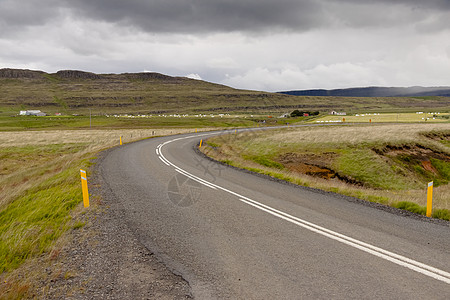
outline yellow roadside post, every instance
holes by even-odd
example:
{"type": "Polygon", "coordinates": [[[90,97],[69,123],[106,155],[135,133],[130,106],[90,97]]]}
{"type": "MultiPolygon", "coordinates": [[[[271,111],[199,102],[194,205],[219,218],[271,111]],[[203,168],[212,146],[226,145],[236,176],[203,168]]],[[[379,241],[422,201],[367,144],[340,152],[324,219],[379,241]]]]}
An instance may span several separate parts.
{"type": "Polygon", "coordinates": [[[120,136],[120,145],[122,145],[122,136],[120,136]]]}
{"type": "Polygon", "coordinates": [[[197,133],[197,127],[195,130],[195,133],[197,133]]]}
{"type": "Polygon", "coordinates": [[[84,206],[85,208],[89,207],[89,196],[88,191],[87,178],[86,171],[81,169],[80,170],[82,187],[83,199],[84,206]]]}
{"type": "Polygon", "coordinates": [[[200,141],[199,148],[201,148],[202,144],[202,138],[200,141]]]}
{"type": "Polygon", "coordinates": [[[427,210],[426,215],[427,217],[431,217],[432,213],[432,203],[433,185],[433,181],[428,183],[427,196],[427,210]]]}

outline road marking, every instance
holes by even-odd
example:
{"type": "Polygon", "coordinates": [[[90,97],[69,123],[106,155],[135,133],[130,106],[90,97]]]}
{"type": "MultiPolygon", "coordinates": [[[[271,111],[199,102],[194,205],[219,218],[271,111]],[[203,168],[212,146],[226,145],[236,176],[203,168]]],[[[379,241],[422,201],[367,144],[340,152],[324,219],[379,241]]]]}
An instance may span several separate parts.
{"type": "Polygon", "coordinates": [[[160,155],[159,158],[162,162],[168,166],[170,166],[169,163],[167,163],[160,155]]]}
{"type": "Polygon", "coordinates": [[[217,133],[210,133],[201,135],[192,135],[167,141],[162,144],[158,145],[159,151],[159,158],[167,165],[174,167],[176,171],[204,185],[216,190],[218,189],[238,197],[238,200],[253,207],[296,225],[321,235],[337,241],[360,250],[412,270],[445,283],[450,284],[450,273],[425,264],[403,256],[383,249],[364,242],[339,233],[291,215],[256,201],[208,181],[200,178],[177,166],[164,157],[161,149],[168,144],[177,141],[202,136],[213,135],[217,133]]]}
{"type": "Polygon", "coordinates": [[[418,272],[433,278],[444,282],[450,285],[450,273],[438,269],[413,260],[403,256],[394,253],[354,239],[349,237],[313,224],[313,226],[307,225],[304,220],[300,219],[267,206],[255,201],[248,201],[244,199],[239,199],[240,201],[266,212],[277,217],[309,230],[358,249],[384,259],[418,272]]]}
{"type": "Polygon", "coordinates": [[[175,169],[177,172],[195,181],[212,189],[217,190],[216,187],[215,187],[207,182],[208,181],[201,180],[201,179],[190,174],[185,172],[184,170],[179,169],[175,169]]]}

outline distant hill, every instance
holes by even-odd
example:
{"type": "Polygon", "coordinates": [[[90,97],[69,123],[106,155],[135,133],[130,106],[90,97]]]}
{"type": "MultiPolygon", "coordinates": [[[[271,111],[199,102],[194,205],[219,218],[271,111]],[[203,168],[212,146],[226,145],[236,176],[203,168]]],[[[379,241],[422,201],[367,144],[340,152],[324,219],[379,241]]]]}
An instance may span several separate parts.
{"type": "Polygon", "coordinates": [[[153,72],[113,74],[98,74],[76,70],[64,70],[53,73],[48,73],[41,71],[5,68],[0,70],[0,112],[24,110],[29,109],[40,109],[47,112],[85,113],[92,109],[97,113],[143,113],[147,114],[222,111],[230,112],[234,111],[285,110],[281,105],[296,108],[299,100],[295,97],[273,93],[234,89],[223,85],[182,77],[175,77],[153,72]]]}
{"type": "Polygon", "coordinates": [[[287,91],[279,92],[283,94],[299,96],[324,96],[347,97],[418,97],[435,96],[450,97],[450,87],[423,87],[415,86],[413,87],[362,87],[358,88],[336,89],[329,90],[321,89],[287,91]]]}
{"type": "Polygon", "coordinates": [[[128,113],[133,114],[206,113],[238,113],[279,115],[292,112],[293,110],[329,112],[333,110],[350,112],[367,111],[410,111],[432,109],[450,111],[450,97],[417,98],[407,97],[363,98],[352,96],[336,98],[330,97],[324,92],[318,96],[295,96],[276,93],[235,89],[227,86],[183,77],[174,77],[153,72],[113,74],[98,74],[75,70],[63,70],[52,74],[41,71],[14,69],[0,69],[0,115],[16,115],[21,110],[31,110],[38,109],[48,114],[58,113],[69,114],[102,114],[128,113]]]}

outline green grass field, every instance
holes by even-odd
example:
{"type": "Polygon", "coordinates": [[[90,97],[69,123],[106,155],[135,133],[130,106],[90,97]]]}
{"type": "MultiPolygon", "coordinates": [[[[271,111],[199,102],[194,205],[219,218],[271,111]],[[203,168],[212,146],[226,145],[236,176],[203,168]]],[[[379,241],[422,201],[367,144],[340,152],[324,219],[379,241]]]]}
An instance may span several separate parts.
{"type": "Polygon", "coordinates": [[[288,123],[292,125],[304,123],[329,123],[342,122],[344,118],[345,123],[389,123],[393,122],[406,123],[446,123],[450,122],[450,113],[440,113],[434,117],[430,114],[403,113],[365,114],[346,116],[336,116],[322,115],[310,117],[284,118],[274,117],[268,114],[255,115],[247,114],[239,114],[223,115],[217,114],[204,114],[200,117],[198,114],[173,116],[175,115],[125,115],[93,116],[47,116],[43,117],[29,116],[12,116],[0,115],[0,131],[46,130],[87,129],[96,129],[157,128],[198,128],[215,127],[219,128],[240,127],[249,127],[283,125],[288,123]],[[426,121],[423,119],[426,115],[429,119],[426,121]]]}
{"type": "Polygon", "coordinates": [[[91,118],[88,116],[47,116],[43,117],[29,116],[0,116],[0,131],[46,130],[88,129],[103,129],[162,128],[206,128],[215,127],[219,128],[232,127],[248,127],[257,126],[257,119],[244,116],[222,117],[215,115],[215,117],[197,117],[193,116],[185,117],[175,117],[171,116],[163,117],[156,116],[148,117],[117,117],[95,116],[91,118]]]}
{"type": "Polygon", "coordinates": [[[208,140],[202,151],[216,159],[238,167],[245,168],[298,184],[317,188],[401,208],[420,207],[421,213],[426,203],[426,188],[428,182],[434,181],[434,217],[450,220],[450,150],[448,142],[450,137],[450,125],[446,124],[425,124],[342,126],[328,126],[293,128],[288,128],[267,132],[254,132],[215,137],[208,140]],[[414,203],[409,206],[404,203],[414,203]]]}
{"type": "Polygon", "coordinates": [[[328,115],[314,121],[317,123],[330,123],[336,122],[359,123],[428,123],[445,123],[450,121],[450,113],[446,112],[441,112],[435,111],[437,112],[423,113],[425,112],[407,113],[361,113],[352,115],[340,116],[328,115]]]}

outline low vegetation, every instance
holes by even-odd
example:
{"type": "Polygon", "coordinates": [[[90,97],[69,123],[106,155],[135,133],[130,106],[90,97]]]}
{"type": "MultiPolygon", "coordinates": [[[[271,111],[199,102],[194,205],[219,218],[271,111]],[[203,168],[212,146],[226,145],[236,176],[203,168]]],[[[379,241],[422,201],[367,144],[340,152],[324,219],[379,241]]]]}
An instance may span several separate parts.
{"type": "Polygon", "coordinates": [[[143,117],[125,116],[110,117],[104,116],[95,116],[91,118],[88,116],[47,116],[43,117],[27,116],[0,116],[0,131],[18,131],[39,130],[86,129],[104,130],[107,129],[127,129],[166,128],[178,129],[185,128],[208,128],[215,127],[219,128],[248,126],[249,127],[257,126],[258,121],[266,118],[261,118],[242,116],[221,117],[216,115],[213,117],[209,116],[205,117],[192,116],[186,117],[162,116],[143,117]]]}
{"type": "MultiPolygon", "coordinates": [[[[2,132],[2,143],[0,147],[0,227],[0,298],[20,298],[34,288],[31,277],[36,276],[40,280],[46,274],[22,274],[21,267],[25,265],[26,269],[33,269],[28,266],[46,261],[50,264],[58,255],[69,231],[82,228],[85,224],[76,217],[83,213],[80,177],[79,169],[87,169],[89,174],[90,161],[96,153],[103,149],[118,145],[120,135],[124,143],[148,137],[188,132],[193,132],[193,129],[129,129],[127,130],[74,130],[2,132]]],[[[91,198],[93,210],[96,205],[96,200],[91,198]]]]}
{"type": "Polygon", "coordinates": [[[432,112],[426,113],[417,111],[408,113],[407,112],[389,113],[357,113],[350,115],[337,116],[333,115],[328,115],[324,116],[315,122],[321,123],[328,122],[363,123],[394,123],[392,122],[401,123],[448,123],[450,117],[450,113],[445,111],[437,112],[432,112]]]}
{"type": "Polygon", "coordinates": [[[434,181],[433,217],[450,220],[450,151],[449,144],[450,130],[448,124],[378,125],[354,126],[331,126],[288,128],[267,132],[253,132],[210,138],[202,149],[206,154],[220,161],[302,185],[339,193],[412,211],[421,214],[425,213],[427,182],[434,181]]]}

